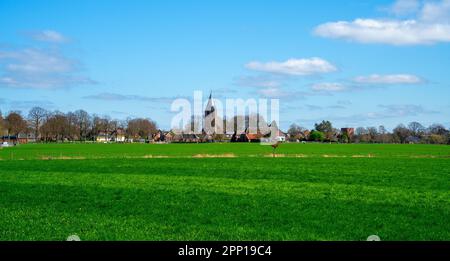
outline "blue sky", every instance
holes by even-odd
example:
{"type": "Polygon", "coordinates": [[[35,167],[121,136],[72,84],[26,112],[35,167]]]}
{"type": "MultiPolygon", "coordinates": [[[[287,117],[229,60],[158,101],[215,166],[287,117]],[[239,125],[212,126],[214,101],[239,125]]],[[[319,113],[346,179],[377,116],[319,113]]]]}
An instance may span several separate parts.
{"type": "Polygon", "coordinates": [[[331,120],[337,127],[378,126],[382,124],[391,129],[399,123],[418,121],[426,125],[438,122],[450,127],[450,0],[428,1],[413,0],[365,1],[344,0],[314,1],[180,1],[116,1],[110,0],[86,1],[40,1],[0,0],[0,111],[20,110],[25,113],[34,105],[65,112],[79,109],[120,119],[131,117],[148,117],[156,120],[162,128],[170,127],[170,102],[177,97],[192,97],[194,90],[212,91],[217,98],[279,98],[281,107],[280,121],[284,129],[294,122],[308,128],[322,119],[331,120]]]}

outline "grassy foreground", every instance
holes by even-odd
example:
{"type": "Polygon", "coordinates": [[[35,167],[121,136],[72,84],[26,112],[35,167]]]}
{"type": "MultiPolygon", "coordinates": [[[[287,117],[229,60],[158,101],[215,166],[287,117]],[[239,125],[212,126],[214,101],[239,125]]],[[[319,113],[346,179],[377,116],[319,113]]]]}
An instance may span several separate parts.
{"type": "MultiPolygon", "coordinates": [[[[227,157],[259,157],[272,156],[272,151],[270,146],[262,146],[258,144],[227,143],[203,144],[98,144],[94,143],[90,144],[75,143],[71,144],[31,144],[19,146],[12,148],[0,149],[0,160],[47,159],[92,159],[115,158],[140,158],[163,157],[218,157],[222,156],[227,157]]],[[[284,144],[278,148],[276,152],[279,156],[294,157],[357,157],[406,158],[435,158],[437,157],[450,158],[450,146],[428,145],[371,144],[301,144],[291,143],[289,144],[284,144]]]]}
{"type": "Polygon", "coordinates": [[[85,240],[365,240],[369,235],[376,234],[384,240],[450,240],[450,147],[421,145],[362,145],[290,144],[282,145],[277,152],[279,158],[269,158],[270,148],[254,144],[186,144],[182,145],[114,144],[52,144],[46,145],[27,145],[0,150],[0,240],[63,240],[73,233],[85,240]]]}

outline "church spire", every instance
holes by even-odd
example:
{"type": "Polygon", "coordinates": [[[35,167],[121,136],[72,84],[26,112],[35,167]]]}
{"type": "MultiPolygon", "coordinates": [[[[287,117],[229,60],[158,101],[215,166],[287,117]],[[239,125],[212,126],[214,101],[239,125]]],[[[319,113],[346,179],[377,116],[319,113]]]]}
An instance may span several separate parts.
{"type": "Polygon", "coordinates": [[[214,105],[212,97],[212,91],[211,91],[208,101],[207,105],[205,109],[205,117],[206,117],[211,114],[215,111],[214,105]]]}

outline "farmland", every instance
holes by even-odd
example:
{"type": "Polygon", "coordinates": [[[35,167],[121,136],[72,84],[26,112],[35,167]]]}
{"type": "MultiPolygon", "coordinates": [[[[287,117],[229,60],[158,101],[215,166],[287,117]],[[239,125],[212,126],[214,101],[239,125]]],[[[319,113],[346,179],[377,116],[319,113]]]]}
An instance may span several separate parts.
{"type": "Polygon", "coordinates": [[[254,144],[170,144],[166,145],[134,144],[29,144],[0,150],[0,240],[65,240],[69,235],[76,234],[83,240],[364,240],[370,235],[377,234],[384,240],[450,240],[450,146],[357,144],[281,144],[273,158],[271,147],[254,144]]]}

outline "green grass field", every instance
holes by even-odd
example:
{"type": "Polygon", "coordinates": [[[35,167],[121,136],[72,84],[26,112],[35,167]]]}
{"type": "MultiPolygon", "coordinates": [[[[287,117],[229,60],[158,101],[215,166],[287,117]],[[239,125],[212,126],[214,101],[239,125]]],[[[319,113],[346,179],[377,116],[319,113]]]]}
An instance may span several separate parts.
{"type": "Polygon", "coordinates": [[[65,240],[69,235],[76,234],[83,240],[365,240],[370,235],[377,234],[384,240],[450,240],[450,146],[416,145],[384,145],[282,144],[276,152],[276,158],[272,158],[270,147],[253,144],[179,144],[159,145],[137,144],[30,144],[0,150],[0,240],[65,240]]]}

